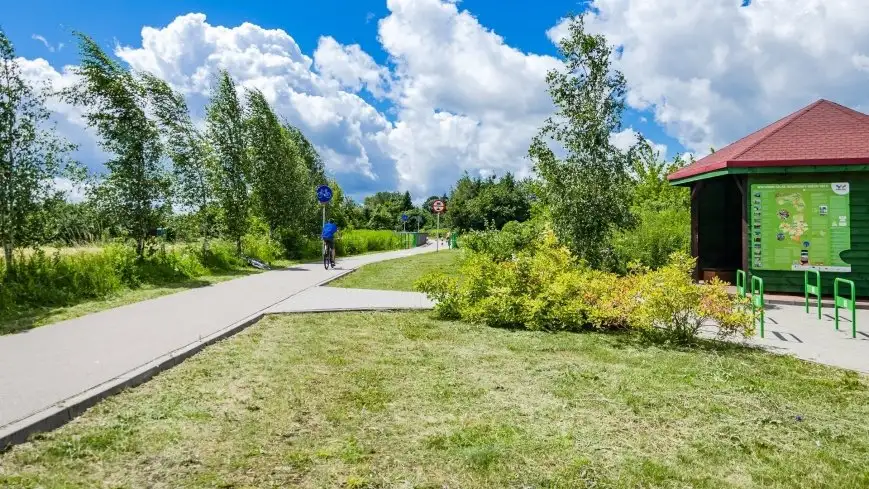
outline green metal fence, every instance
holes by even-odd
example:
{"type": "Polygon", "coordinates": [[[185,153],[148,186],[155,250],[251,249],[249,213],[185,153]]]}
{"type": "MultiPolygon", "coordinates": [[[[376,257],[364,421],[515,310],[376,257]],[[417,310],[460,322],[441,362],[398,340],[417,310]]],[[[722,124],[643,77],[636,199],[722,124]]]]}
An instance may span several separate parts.
{"type": "Polygon", "coordinates": [[[753,316],[753,321],[755,326],[759,326],[760,337],[765,338],[765,332],[764,289],[763,279],[756,276],[751,276],[751,300],[753,316]]]}
{"type": "Polygon", "coordinates": [[[818,319],[821,319],[821,281],[820,272],[817,270],[806,270],[804,273],[804,281],[805,303],[806,313],[809,313],[810,305],[809,296],[812,295],[816,296],[817,300],[817,309],[818,319]],[[813,284],[809,282],[809,276],[810,274],[814,275],[815,280],[813,284]]]}
{"type": "Polygon", "coordinates": [[[856,338],[856,291],[854,282],[850,280],[840,278],[836,278],[834,282],[834,299],[835,321],[835,329],[839,331],[839,309],[844,308],[851,311],[852,338],[856,338]],[[850,285],[850,298],[839,296],[839,283],[850,285]]]}

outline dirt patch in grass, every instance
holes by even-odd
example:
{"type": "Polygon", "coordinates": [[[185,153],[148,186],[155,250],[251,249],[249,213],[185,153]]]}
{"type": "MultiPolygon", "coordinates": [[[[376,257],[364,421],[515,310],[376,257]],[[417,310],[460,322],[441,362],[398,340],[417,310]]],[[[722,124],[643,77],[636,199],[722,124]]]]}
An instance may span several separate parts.
{"type": "Polygon", "coordinates": [[[432,320],[424,313],[345,313],[270,317],[233,338],[216,345],[144,385],[104,401],[68,425],[0,455],[0,487],[144,487],[167,488],[210,487],[502,488],[769,487],[869,487],[869,431],[864,428],[869,409],[868,379],[852,373],[733,346],[692,350],[669,349],[638,344],[627,336],[509,331],[432,320]]]}

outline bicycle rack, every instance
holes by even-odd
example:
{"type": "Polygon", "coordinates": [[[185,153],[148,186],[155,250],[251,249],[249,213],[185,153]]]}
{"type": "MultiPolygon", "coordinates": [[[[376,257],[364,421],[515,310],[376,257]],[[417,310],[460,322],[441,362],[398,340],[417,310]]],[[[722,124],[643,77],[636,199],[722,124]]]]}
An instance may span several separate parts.
{"type": "Polygon", "coordinates": [[[804,275],[804,281],[805,303],[806,313],[809,313],[810,304],[809,300],[809,296],[812,295],[816,296],[817,300],[818,315],[818,319],[821,319],[821,283],[820,272],[817,270],[805,270],[804,275]],[[809,284],[809,275],[811,272],[815,277],[815,284],[809,284]]]}
{"type": "Polygon", "coordinates": [[[841,307],[851,310],[852,338],[856,338],[856,294],[854,282],[850,280],[839,278],[834,279],[834,299],[835,303],[834,307],[835,313],[835,329],[839,331],[839,308],[841,307]],[[839,283],[850,285],[850,299],[839,295],[839,283]]]}
{"type": "Polygon", "coordinates": [[[752,275],[750,284],[751,286],[751,300],[753,315],[753,321],[754,325],[759,325],[760,337],[765,338],[765,329],[764,294],[763,292],[764,288],[763,279],[752,275]]]}
{"type": "Polygon", "coordinates": [[[738,296],[742,298],[746,297],[746,272],[742,270],[736,270],[736,288],[738,296]]]}

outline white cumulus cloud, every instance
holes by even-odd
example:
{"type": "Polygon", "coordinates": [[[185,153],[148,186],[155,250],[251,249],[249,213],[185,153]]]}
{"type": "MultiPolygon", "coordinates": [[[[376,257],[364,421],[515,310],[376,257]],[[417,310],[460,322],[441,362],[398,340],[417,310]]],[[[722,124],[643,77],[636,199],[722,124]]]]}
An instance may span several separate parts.
{"type": "MultiPolygon", "coordinates": [[[[869,53],[869,10],[864,0],[763,0],[744,8],[736,1],[708,0],[594,0],[587,22],[589,31],[604,34],[611,43],[623,49],[615,64],[624,72],[630,86],[628,101],[633,108],[652,111],[657,122],[689,149],[705,154],[711,146],[720,147],[820,98],[827,98],[858,109],[869,105],[868,76],[869,60],[864,53],[869,53]]],[[[549,31],[550,38],[557,40],[566,34],[566,20],[549,31]]]]}
{"type": "MultiPolygon", "coordinates": [[[[325,31],[313,53],[304,53],[289,32],[248,23],[227,26],[211,24],[204,13],[180,15],[166,25],[142,27],[140,43],[106,47],[135,69],[154,73],[185,93],[197,119],[201,119],[217,73],[225,68],[243,88],[259,88],[287,121],[300,127],[320,150],[329,168],[353,197],[384,189],[409,190],[417,197],[445,191],[464,170],[481,176],[509,171],[528,175],[527,145],[553,107],[545,86],[546,71],[562,66],[556,58],[517,50],[453,0],[387,0],[388,14],[377,21],[378,38],[389,62],[381,65],[357,44],[344,44],[325,31]]],[[[690,151],[703,155],[710,146],[719,147],[822,96],[864,111],[869,105],[869,30],[869,11],[862,0],[764,0],[742,9],[735,0],[594,0],[587,22],[589,30],[603,34],[620,49],[615,63],[629,81],[628,104],[653,119],[690,151]]],[[[55,100],[50,107],[58,116],[61,130],[82,147],[80,157],[96,169],[106,159],[85,127],[80,110],[55,100]]],[[[63,87],[75,80],[68,67],[54,68],[43,59],[22,60],[28,77],[63,87]]],[[[627,128],[613,135],[614,143],[625,148],[637,139],[634,128],[627,128]]],[[[565,21],[546,32],[555,41],[566,33],[565,21]]],[[[665,154],[666,146],[654,145],[665,154]]]]}

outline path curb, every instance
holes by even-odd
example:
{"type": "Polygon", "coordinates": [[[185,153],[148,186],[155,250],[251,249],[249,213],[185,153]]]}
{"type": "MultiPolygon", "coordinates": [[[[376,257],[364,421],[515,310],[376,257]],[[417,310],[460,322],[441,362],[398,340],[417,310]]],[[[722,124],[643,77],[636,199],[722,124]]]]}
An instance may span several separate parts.
{"type": "Polygon", "coordinates": [[[269,311],[264,313],[264,315],[282,315],[305,314],[339,313],[352,312],[391,312],[414,311],[428,311],[433,310],[433,306],[411,306],[409,307],[366,307],[326,309],[315,309],[292,311],[269,311]]]}
{"type": "Polygon", "coordinates": [[[13,445],[26,442],[32,434],[54,430],[69,422],[102,400],[126,389],[137,386],[152,378],[156,375],[177,365],[209,346],[233,335],[256,323],[264,316],[264,312],[260,311],[213,334],[155,359],[102,384],[93,387],[72,397],[68,398],[53,406],[11,423],[0,429],[0,452],[7,450],[13,445]]]}
{"type": "MultiPolygon", "coordinates": [[[[129,388],[135,387],[149,380],[158,374],[170,369],[209,346],[228,338],[259,322],[265,315],[282,314],[304,314],[308,313],[393,311],[412,310],[427,310],[431,308],[358,308],[326,309],[284,312],[268,312],[271,308],[307,290],[303,289],[287,296],[247,317],[194,342],[163,355],[105,382],[66,399],[54,405],[12,422],[0,428],[0,454],[17,444],[26,443],[31,435],[54,430],[71,421],[102,400],[129,388]]],[[[337,270],[337,274],[313,285],[309,288],[320,287],[358,270],[354,268],[347,270],[337,270]]]]}

